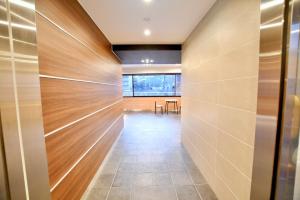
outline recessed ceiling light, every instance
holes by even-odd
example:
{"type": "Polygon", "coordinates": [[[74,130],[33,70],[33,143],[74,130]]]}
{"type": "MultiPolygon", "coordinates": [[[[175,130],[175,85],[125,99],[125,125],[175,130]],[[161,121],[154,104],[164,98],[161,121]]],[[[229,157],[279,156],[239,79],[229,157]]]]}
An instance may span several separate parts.
{"type": "Polygon", "coordinates": [[[152,0],[144,0],[144,2],[148,3],[152,2],[152,0]]]}
{"type": "Polygon", "coordinates": [[[144,32],[145,37],[146,36],[150,36],[151,35],[151,31],[149,29],[145,29],[144,32]]]}
{"type": "Polygon", "coordinates": [[[147,64],[154,63],[154,60],[153,59],[145,58],[146,59],[141,59],[141,63],[143,63],[147,65],[147,64]]]}

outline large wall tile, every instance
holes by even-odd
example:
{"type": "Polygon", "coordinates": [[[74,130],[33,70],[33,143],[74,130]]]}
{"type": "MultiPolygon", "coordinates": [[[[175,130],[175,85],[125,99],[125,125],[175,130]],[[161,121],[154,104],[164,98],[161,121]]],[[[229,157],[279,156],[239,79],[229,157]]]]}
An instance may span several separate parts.
{"type": "Polygon", "coordinates": [[[186,126],[194,130],[200,134],[206,142],[215,147],[216,147],[217,143],[217,139],[219,132],[218,128],[199,119],[196,115],[192,114],[189,115],[189,116],[182,120],[183,127],[184,126],[186,126]]]}
{"type": "Polygon", "coordinates": [[[259,59],[257,56],[257,52],[254,52],[253,49],[258,49],[259,47],[259,42],[257,41],[250,41],[250,42],[237,49],[235,49],[226,54],[222,55],[220,58],[220,63],[224,63],[220,65],[220,78],[221,80],[225,79],[229,79],[243,77],[251,77],[259,75],[257,69],[252,66],[258,65],[259,59]]]}
{"type": "Polygon", "coordinates": [[[215,192],[217,196],[222,197],[223,200],[237,200],[237,198],[228,186],[218,177],[215,179],[217,179],[215,188],[215,192]]]}
{"type": "Polygon", "coordinates": [[[218,0],[183,45],[183,58],[182,72],[183,76],[182,87],[183,92],[182,99],[182,137],[184,145],[195,162],[220,200],[246,200],[250,198],[250,186],[252,174],[254,140],[255,132],[259,53],[260,0],[247,1],[241,0],[218,0]]]}
{"type": "Polygon", "coordinates": [[[217,147],[218,153],[225,157],[227,159],[234,165],[251,180],[252,172],[253,148],[253,147],[246,145],[228,134],[221,131],[220,130],[220,134],[218,134],[218,143],[217,147]]]}
{"type": "Polygon", "coordinates": [[[237,198],[241,200],[245,200],[250,198],[250,194],[251,182],[249,178],[244,175],[241,175],[239,171],[228,161],[218,154],[216,160],[216,176],[220,178],[234,193],[237,198]]]}
{"type": "Polygon", "coordinates": [[[255,145],[254,144],[254,135],[256,119],[255,118],[255,112],[248,112],[238,109],[219,105],[218,108],[218,127],[234,137],[235,137],[251,146],[255,145]]]}
{"type": "Polygon", "coordinates": [[[255,112],[256,110],[257,93],[258,81],[257,77],[252,77],[254,78],[243,78],[228,80],[222,81],[220,82],[219,95],[218,103],[224,105],[231,107],[242,109],[249,111],[255,112]]]}

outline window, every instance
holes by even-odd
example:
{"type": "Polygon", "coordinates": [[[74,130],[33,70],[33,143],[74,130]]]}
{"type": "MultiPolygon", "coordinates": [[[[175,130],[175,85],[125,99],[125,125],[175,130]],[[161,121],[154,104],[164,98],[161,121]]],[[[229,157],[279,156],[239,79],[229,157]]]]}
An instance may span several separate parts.
{"type": "Polygon", "coordinates": [[[148,74],[144,75],[123,75],[123,96],[145,97],[150,96],[180,96],[181,94],[181,74],[148,74]]]}
{"type": "Polygon", "coordinates": [[[124,76],[123,77],[123,81],[122,79],[123,87],[123,96],[133,96],[132,80],[132,76],[126,76],[128,75],[124,76]]]}
{"type": "Polygon", "coordinates": [[[176,74],[176,78],[175,83],[176,81],[176,90],[175,88],[176,92],[176,96],[181,96],[181,74],[176,74]]]}

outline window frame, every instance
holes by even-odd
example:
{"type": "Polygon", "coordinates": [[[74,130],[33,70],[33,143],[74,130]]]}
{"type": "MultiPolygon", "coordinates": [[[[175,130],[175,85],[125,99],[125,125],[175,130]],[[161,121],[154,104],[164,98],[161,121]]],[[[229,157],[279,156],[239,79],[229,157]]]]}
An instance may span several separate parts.
{"type": "MultiPolygon", "coordinates": [[[[176,91],[177,86],[176,88],[177,82],[176,75],[178,75],[182,76],[182,73],[144,73],[142,74],[122,74],[122,78],[123,80],[123,76],[131,76],[132,78],[131,85],[132,83],[132,96],[123,96],[123,98],[142,97],[181,97],[181,94],[179,95],[177,95],[177,89],[176,91]],[[134,76],[154,76],[157,75],[174,75],[175,83],[174,81],[175,87],[175,95],[169,96],[163,95],[159,96],[155,95],[149,96],[135,96],[134,85],[134,76]]],[[[122,96],[123,94],[123,89],[122,91],[122,96]]],[[[181,93],[181,91],[179,92],[181,93]]]]}

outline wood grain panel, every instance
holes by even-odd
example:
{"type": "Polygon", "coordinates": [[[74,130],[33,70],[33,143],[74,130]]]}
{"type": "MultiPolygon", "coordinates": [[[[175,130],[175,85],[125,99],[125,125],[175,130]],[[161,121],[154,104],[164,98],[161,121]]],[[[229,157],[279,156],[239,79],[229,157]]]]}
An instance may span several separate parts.
{"type": "Polygon", "coordinates": [[[51,187],[58,183],[51,193],[53,199],[79,199],[87,187],[113,143],[123,127],[123,117],[115,121],[122,114],[122,102],[112,105],[122,99],[121,82],[121,67],[118,60],[111,50],[111,44],[82,8],[77,0],[36,0],[37,16],[37,42],[39,58],[40,74],[50,76],[62,77],[77,80],[67,80],[55,78],[41,77],[40,81],[45,134],[49,133],[54,130],[53,134],[47,135],[45,140],[46,144],[48,161],[48,169],[51,187]],[[86,154],[90,147],[104,134],[105,130],[109,130],[99,142],[86,154]],[[93,114],[85,118],[80,118],[93,114]]]}
{"type": "Polygon", "coordinates": [[[39,34],[38,37],[38,48],[40,69],[40,73],[44,75],[48,75],[93,81],[107,83],[121,84],[121,69],[119,65],[102,58],[97,55],[76,40],[65,33],[43,17],[37,14],[37,26],[39,34]]]}
{"type": "MultiPolygon", "coordinates": [[[[178,106],[181,105],[181,97],[125,97],[123,102],[124,104],[124,110],[137,110],[150,111],[154,111],[155,101],[159,104],[164,106],[165,104],[165,100],[168,99],[177,99],[178,101],[178,106]]],[[[170,110],[173,110],[173,104],[170,104],[169,107],[170,110]]]]}
{"type": "Polygon", "coordinates": [[[121,88],[118,86],[106,85],[65,80],[53,79],[45,78],[41,78],[41,90],[44,124],[45,132],[47,133],[67,124],[95,111],[111,104],[122,98],[121,95],[121,88]]]}
{"type": "Polygon", "coordinates": [[[115,55],[111,53],[111,45],[104,35],[92,20],[86,13],[82,8],[80,4],[75,0],[36,0],[36,7],[37,11],[41,13],[72,35],[82,42],[84,42],[88,47],[92,49],[100,55],[109,58],[110,62],[114,62],[119,63],[115,55]]]}
{"type": "Polygon", "coordinates": [[[93,144],[97,139],[103,135],[105,131],[122,112],[122,102],[112,107],[104,110],[75,124],[60,131],[46,138],[46,147],[48,158],[48,165],[50,184],[51,188],[74,164],[93,144]]]}
{"type": "Polygon", "coordinates": [[[92,149],[81,161],[63,180],[53,191],[51,194],[53,199],[67,200],[74,199],[80,199],[86,188],[101,164],[109,150],[112,144],[116,139],[121,131],[123,127],[123,117],[118,120],[110,130],[92,149]]]}

